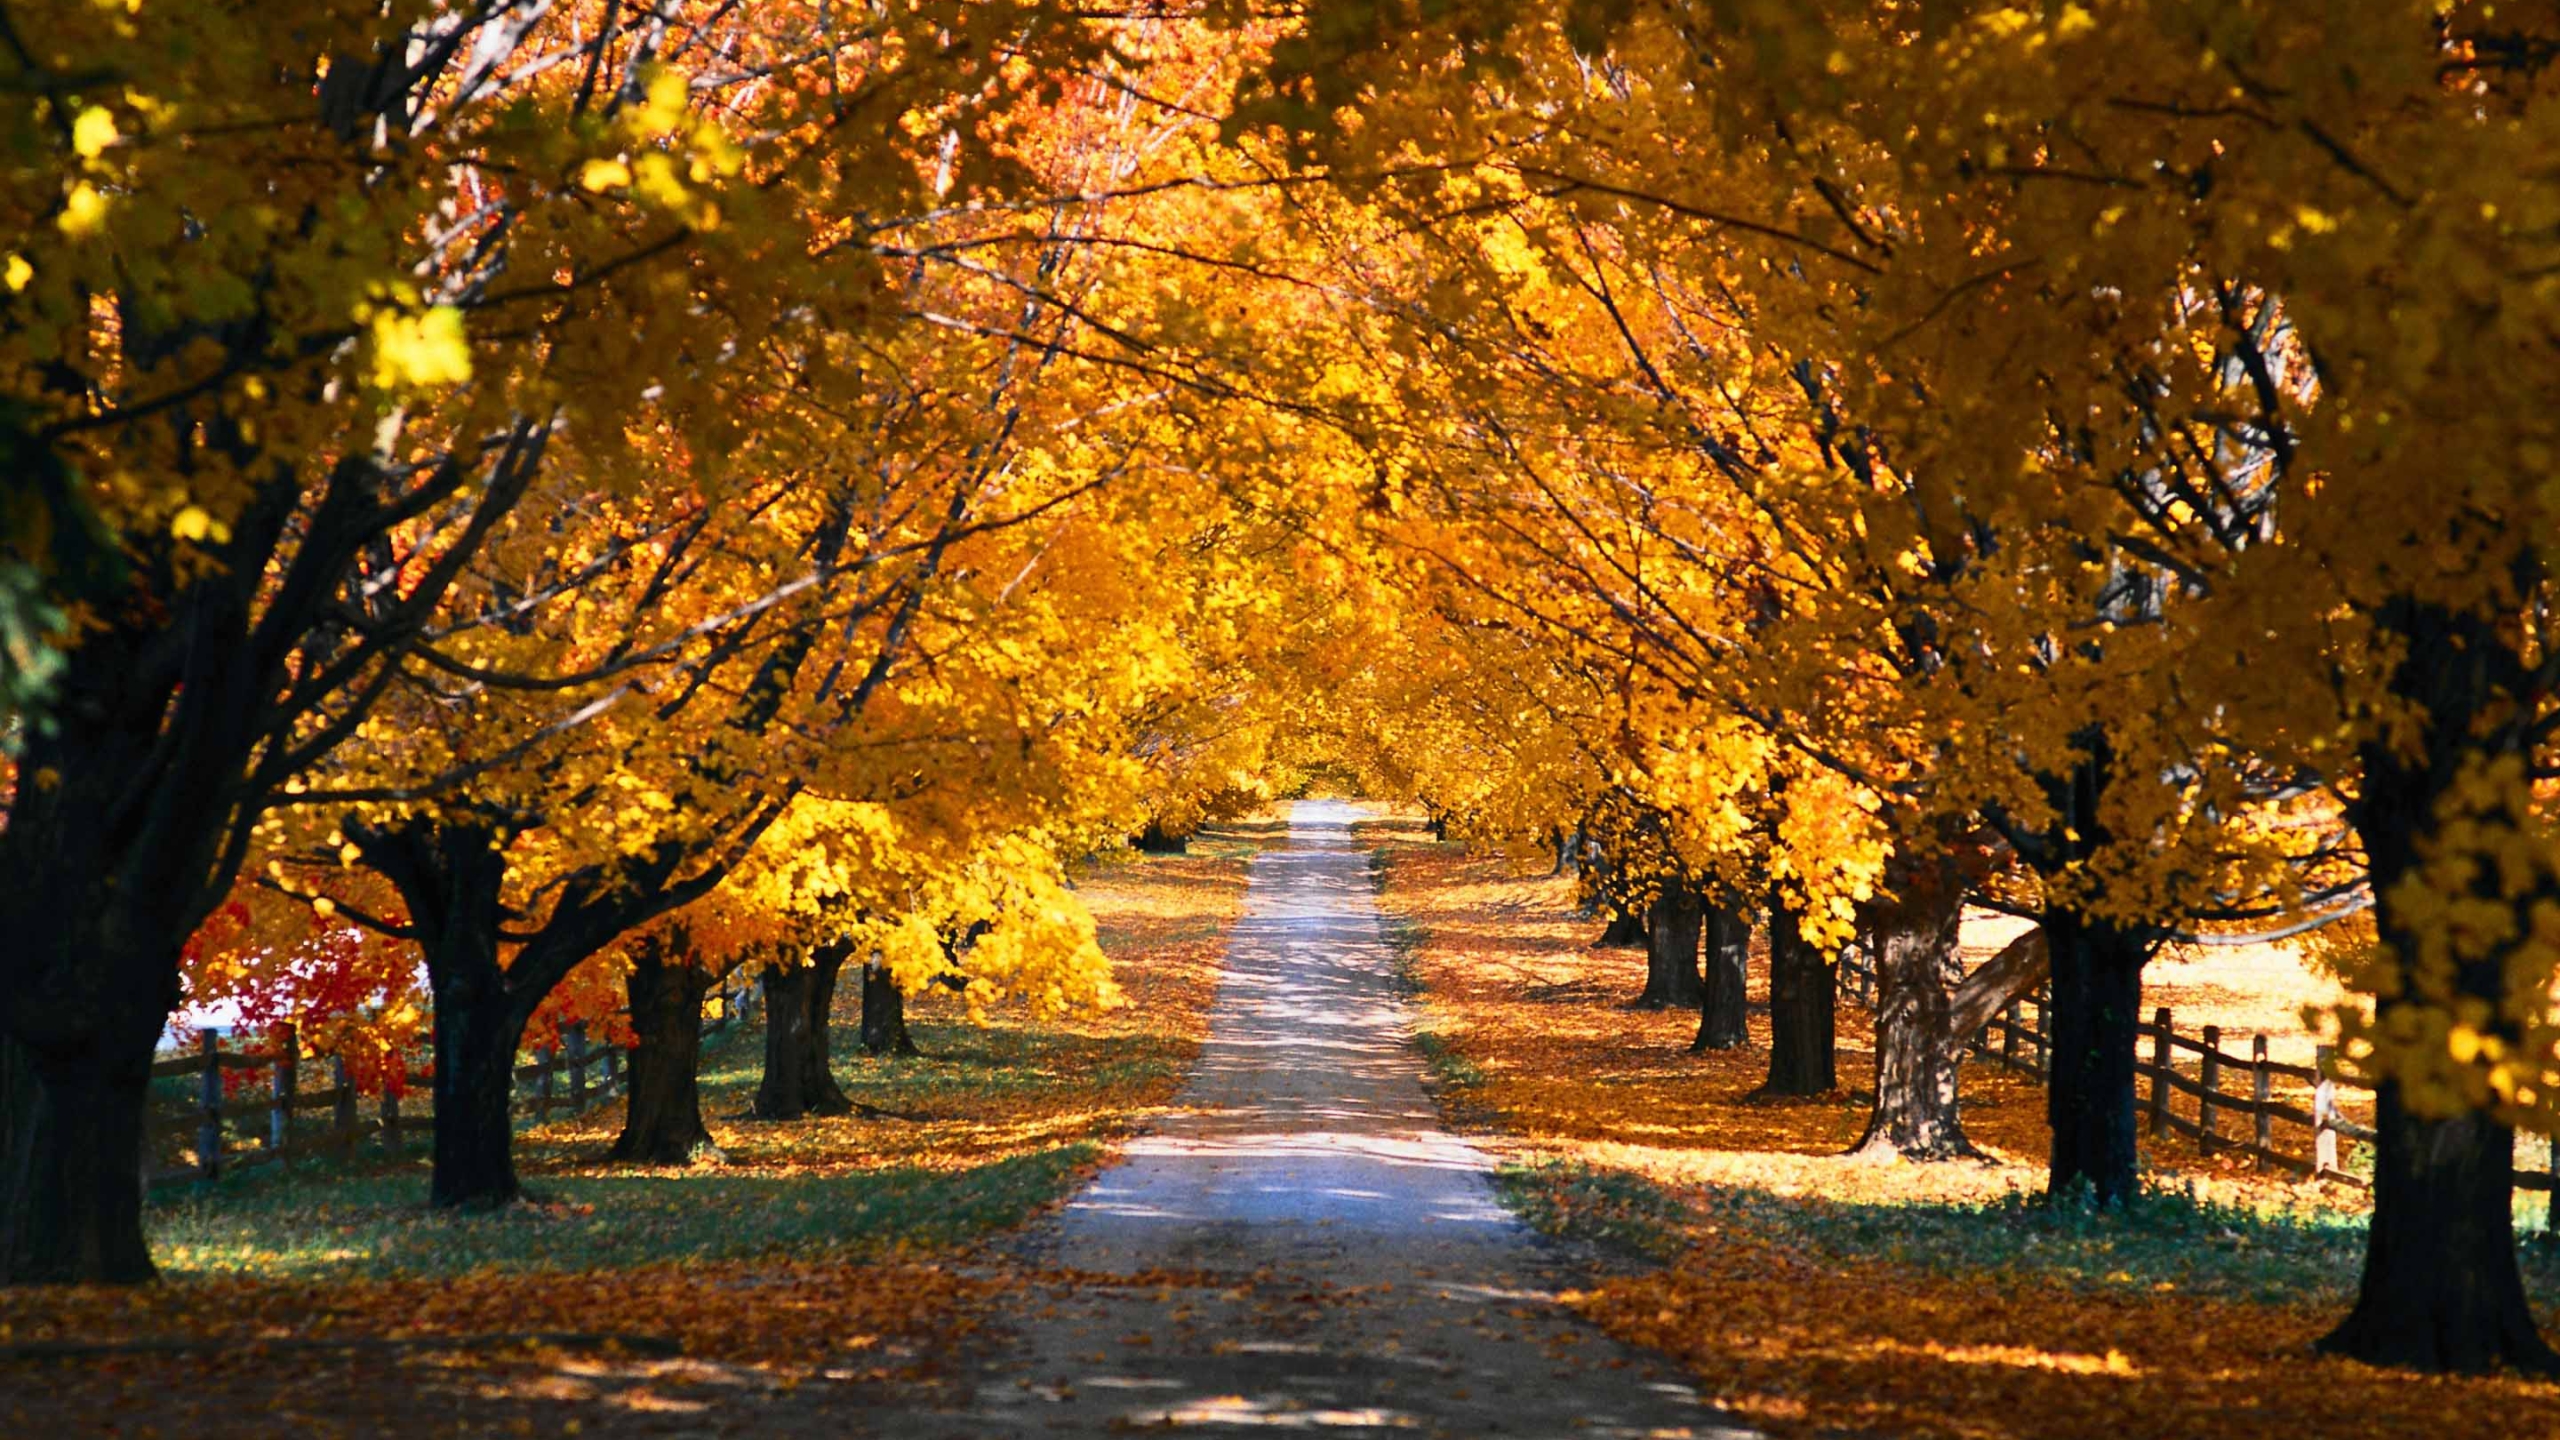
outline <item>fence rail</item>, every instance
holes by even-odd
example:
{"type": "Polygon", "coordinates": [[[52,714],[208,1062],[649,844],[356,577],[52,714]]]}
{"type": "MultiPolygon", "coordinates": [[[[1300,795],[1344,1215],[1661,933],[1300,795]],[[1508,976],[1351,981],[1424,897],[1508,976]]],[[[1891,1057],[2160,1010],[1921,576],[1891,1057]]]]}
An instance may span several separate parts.
{"type": "MultiPolygon", "coordinates": [[[[2336,1074],[2333,1047],[2317,1046],[2315,1065],[2271,1060],[2267,1034],[2251,1034],[2246,1056],[2228,1053],[2219,1026],[2205,1024],[2193,1036],[2177,1030],[2170,1007],[2163,1006],[2135,1030],[2139,1041],[2149,1042],[2147,1059],[2138,1048],[2135,1068],[2147,1131],[2154,1137],[2172,1133],[2195,1140],[2200,1154],[2234,1153],[2312,1180],[2369,1190],[2371,1181],[2341,1163],[2340,1139],[2372,1143],[2377,1132],[2340,1112],[2341,1092],[2371,1093],[2369,1084],[2336,1074]],[[2278,1144],[2277,1126],[2308,1132],[2308,1152],[2278,1144]],[[2278,1080],[2309,1088],[2309,1108],[2274,1093],[2278,1080]],[[2179,1056],[2192,1056],[2194,1075],[2179,1069],[2179,1056]],[[2182,1096],[2193,1102],[2185,1115],[2172,1102],[2182,1096]]],[[[2050,1072],[2049,987],[2040,986],[2029,996],[2014,998],[1969,1039],[1970,1052],[1985,1061],[2042,1079],[2050,1072]]],[[[1877,983],[1871,961],[1852,950],[1840,959],[1843,992],[1872,1011],[1877,983]]],[[[2546,1170],[2516,1170],[2514,1188],[2560,1196],[2560,1143],[2553,1144],[2546,1170]]]]}
{"type": "MultiPolygon", "coordinates": [[[[315,1154],[353,1155],[367,1138],[378,1137],[384,1155],[404,1154],[406,1134],[432,1124],[434,1114],[389,1087],[367,1102],[340,1059],[305,1050],[290,1024],[265,1049],[224,1049],[220,1035],[204,1030],[191,1051],[155,1060],[149,1072],[154,1080],[198,1077],[195,1099],[185,1112],[145,1123],[143,1172],[145,1189],[188,1183],[210,1184],[221,1176],[315,1154]],[[224,1076],[265,1074],[265,1094],[232,1099],[224,1076]],[[190,1136],[191,1162],[167,1166],[158,1160],[161,1142],[190,1136]],[[231,1131],[265,1121],[261,1144],[245,1149],[231,1131]],[[315,1091],[302,1087],[305,1070],[326,1063],[330,1084],[315,1091]],[[300,1118],[313,1111],[327,1111],[325,1124],[300,1118]]],[[[583,1025],[567,1025],[559,1045],[542,1047],[514,1071],[516,1112],[543,1124],[561,1112],[574,1116],[628,1091],[629,1068],[622,1048],[590,1045],[583,1025]]],[[[716,1016],[704,1024],[706,1044],[744,1021],[757,991],[752,984],[723,982],[716,1016]]]]}

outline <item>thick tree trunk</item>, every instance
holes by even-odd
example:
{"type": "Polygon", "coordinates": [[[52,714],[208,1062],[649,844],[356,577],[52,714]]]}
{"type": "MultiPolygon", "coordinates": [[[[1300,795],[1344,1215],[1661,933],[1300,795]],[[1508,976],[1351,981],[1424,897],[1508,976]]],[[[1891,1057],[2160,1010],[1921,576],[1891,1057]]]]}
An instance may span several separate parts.
{"type": "Polygon", "coordinates": [[[906,1057],[920,1054],[909,1033],[904,1016],[904,994],[897,986],[886,965],[874,962],[865,965],[863,971],[861,1042],[866,1053],[876,1057],[906,1057]]]}
{"type": "Polygon", "coordinates": [[[1187,854],[1189,835],[1169,832],[1158,819],[1150,819],[1147,825],[1131,842],[1140,852],[1151,854],[1187,854]]]}
{"type": "Polygon", "coordinates": [[[703,1118],[699,1090],[702,1008],[714,977],[693,963],[682,939],[659,936],[636,947],[626,992],[637,1041],[631,1052],[625,1125],[609,1155],[614,1159],[654,1165],[680,1165],[723,1158],[703,1118]]]}
{"type": "Polygon", "coordinates": [[[433,1156],[429,1203],[436,1208],[490,1208],[524,1198],[512,1159],[513,1118],[512,1097],[517,1054],[527,1020],[504,989],[439,982],[435,987],[433,1104],[433,1156]]]}
{"type": "Polygon", "coordinates": [[[834,989],[847,950],[839,943],[817,947],[810,964],[770,968],[764,973],[766,1016],[764,1071],[752,1109],[756,1117],[773,1121],[849,1113],[853,1106],[831,1074],[828,1035],[834,989]]]}
{"type": "Polygon", "coordinates": [[[434,1103],[430,1204],[439,1208],[488,1208],[523,1198],[512,1160],[514,1070],[523,1032],[547,986],[520,992],[499,960],[499,933],[507,862],[495,831],[479,825],[417,821],[395,829],[354,831],[367,859],[399,888],[418,934],[433,997],[434,1103]]]}
{"type": "Polygon", "coordinates": [[[1717,903],[1706,908],[1703,927],[1704,970],[1700,1028],[1691,1048],[1693,1053],[1739,1048],[1748,1044],[1747,987],[1750,922],[1746,914],[1717,903]]]}
{"type": "Polygon", "coordinates": [[[1950,991],[1963,979],[1957,943],[1965,889],[1951,863],[1936,857],[1898,866],[1890,877],[1895,898],[1868,906],[1865,934],[1877,974],[1875,1100],[1867,1130],[1850,1152],[1932,1161],[1979,1154],[1962,1132],[1959,1110],[1958,1073],[1963,1043],[1950,1032],[1950,991]]]}
{"type": "MultiPolygon", "coordinates": [[[[2439,962],[2450,976],[2376,999],[2376,1023],[2387,1035],[2397,1010],[2473,1004],[2505,1045],[2523,1046],[2508,995],[2508,961],[2543,928],[2537,916],[2559,898],[2546,880],[2518,884],[2510,866],[2473,865],[2466,889],[2443,894],[2440,875],[2419,874],[2443,836],[2447,796],[2482,761],[2519,762],[2534,746],[2536,676],[2502,620],[2399,598],[2380,608],[2381,627],[2404,645],[2391,690],[2423,719],[2415,754],[2401,736],[2364,745],[2362,788],[2350,817],[2366,850],[2381,942],[2398,957],[2417,957],[2429,915],[2408,913],[2410,881],[2427,907],[2461,902],[2506,911],[2505,934],[2457,944],[2439,962]]],[[[2560,1359],[2538,1333],[2523,1292],[2512,1222],[2513,1132],[2482,1109],[2425,1118],[2411,1112],[2398,1082],[2387,1075],[2378,1088],[2374,1205],[2358,1302],[2319,1348],[2374,1364],[2463,1373],[2510,1367],[2548,1374],[2560,1370],[2560,1359]]],[[[2498,835],[2532,836],[2531,800],[2521,788],[2472,803],[2469,819],[2493,838],[2454,841],[2481,850],[2498,835]]],[[[2518,560],[2517,589],[2529,594],[2542,582],[2537,568],[2518,560]]]]}
{"type": "Polygon", "coordinates": [[[2048,1192],[2058,1197],[2085,1188],[2097,1204],[2108,1207],[2131,1199],[2137,1188],[2136,1072],[2142,969],[2152,946],[2143,935],[2069,911],[2052,910],[2043,919],[2052,983],[2049,1025],[2048,1117],[2050,1129],[2048,1192]]]}
{"type": "Polygon", "coordinates": [[[1802,935],[1798,916],[1789,908],[1784,894],[1773,887],[1770,903],[1770,972],[1772,1039],[1771,1063],[1763,1093],[1781,1096],[1825,1095],[1837,1089],[1835,1046],[1836,975],[1833,966],[1802,935]]]}
{"type": "Polygon", "coordinates": [[[2348,1317],[2317,1346],[2368,1363],[2428,1371],[2481,1372],[2508,1366],[2550,1373],[2560,1362],[2536,1330],[2517,1264],[2512,1220],[2513,1132],[2479,1112],[2433,1121],[2409,1114],[2396,1080],[2379,1085],[2374,1210],[2358,1301],[2348,1317]]]}
{"type": "Polygon", "coordinates": [[[1702,1004],[1704,993],[1699,956],[1703,913],[1698,895],[1677,877],[1664,880],[1661,892],[1647,912],[1647,981],[1635,1004],[1642,1008],[1694,1008],[1702,1004]]]}
{"type": "Polygon", "coordinates": [[[21,1053],[18,1080],[25,1083],[9,1160],[9,1209],[0,1219],[0,1277],[11,1283],[129,1283],[150,1280],[157,1275],[141,1227],[140,1158],[149,1071],[160,1026],[130,1022],[84,1046],[21,1053]]]}

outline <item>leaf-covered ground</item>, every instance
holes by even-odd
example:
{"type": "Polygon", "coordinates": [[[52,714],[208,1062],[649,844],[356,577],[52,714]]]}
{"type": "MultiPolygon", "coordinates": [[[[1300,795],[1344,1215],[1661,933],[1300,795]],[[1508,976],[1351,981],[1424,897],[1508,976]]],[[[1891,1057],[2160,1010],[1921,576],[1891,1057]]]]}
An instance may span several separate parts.
{"type": "MultiPolygon", "coordinates": [[[[1679,1356],[1720,1403],[1776,1434],[1848,1432],[2018,1440],[2292,1433],[2420,1437],[2560,1433],[2560,1386],[2512,1380],[2421,1380],[2309,1354],[2352,1295],[2363,1240],[2360,1196],[2292,1184],[2222,1156],[2202,1161],[2186,1143],[2146,1150],[2151,1190],[2129,1215],[2101,1217],[2041,1204],[2042,1093],[2032,1080],[1980,1064],[1964,1069],[1965,1123],[1989,1159],[1932,1166],[1841,1157],[1862,1130],[1872,1063],[1864,1013],[1840,1008],[1840,1097],[1776,1105],[1749,1099],[1766,1072],[1766,1014],[1754,1014],[1751,1050],[1689,1056],[1695,1016],[1628,1009],[1643,980],[1641,951],[1586,949],[1598,926],[1575,912],[1570,883],[1427,843],[1411,828],[1381,827],[1384,899],[1424,1006],[1424,1042],[1450,1116],[1506,1155],[1505,1197],[1539,1229],[1608,1243],[1651,1266],[1603,1281],[1576,1302],[1611,1333],[1679,1356]]],[[[2560,1255],[2529,1246],[2528,1280],[2547,1330],[2560,1334],[2560,1255]]]]}
{"type": "Polygon", "coordinates": [[[666,1171],[604,1164],[597,1158],[619,1128],[619,1104],[519,1135],[520,1166],[545,1203],[470,1217],[427,1212],[423,1148],[396,1163],[378,1157],[233,1177],[212,1191],[156,1196],[148,1221],[167,1280],[143,1289],[0,1290],[0,1434],[459,1433],[843,1428],[844,1411],[929,1380],[1006,1289],[968,1259],[968,1243],[1054,1203],[1172,1096],[1203,1035],[1226,937],[1241,904],[1247,861],[1272,830],[1247,824],[1203,838],[1188,854],[1100,866],[1079,882],[1131,1003],[1116,1012],[1045,1024],[1008,1014],[986,1029],[963,1024],[949,1000],[920,997],[910,1015],[925,1058],[883,1063],[860,1056],[848,992],[835,1038],[838,1076],[854,1099],[894,1116],[765,1124],[746,1117],[761,1058],[761,1033],[745,1026],[705,1056],[704,1108],[727,1163],[666,1171]]]}

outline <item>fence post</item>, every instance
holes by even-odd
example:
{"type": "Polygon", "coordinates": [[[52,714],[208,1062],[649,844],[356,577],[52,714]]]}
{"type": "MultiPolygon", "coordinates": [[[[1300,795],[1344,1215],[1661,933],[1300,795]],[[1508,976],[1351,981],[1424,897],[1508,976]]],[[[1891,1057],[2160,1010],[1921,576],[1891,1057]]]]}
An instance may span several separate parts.
{"type": "MultiPolygon", "coordinates": [[[[396,1161],[402,1156],[401,1121],[397,1083],[387,1083],[383,1095],[381,1109],[382,1143],[385,1154],[396,1161]]],[[[401,1068],[389,1080],[393,1082],[405,1081],[405,1063],[395,1058],[393,1064],[401,1068]]]]}
{"type": "Polygon", "coordinates": [[[602,1097],[609,1098],[617,1092],[620,1086],[619,1047],[609,1044],[600,1048],[598,1059],[601,1072],[600,1086],[602,1097]]]}
{"type": "Polygon", "coordinates": [[[533,1054],[537,1069],[536,1084],[536,1124],[547,1123],[554,1101],[554,1066],[557,1055],[557,1045],[538,1048],[533,1054]]]}
{"type": "Polygon", "coordinates": [[[2221,1066],[2221,1055],[2219,1051],[2220,1031],[2218,1025],[2205,1025],[2202,1032],[2202,1040],[2205,1048],[2201,1066],[2201,1083],[2203,1092],[2199,1102],[2199,1154],[2210,1154],[2215,1138],[2221,1066]]]}
{"type": "Polygon", "coordinates": [[[588,1055],[584,1023],[580,1022],[565,1027],[564,1034],[569,1064],[570,1090],[570,1106],[572,1114],[583,1113],[588,1103],[588,1090],[587,1077],[588,1055]]]}
{"type": "Polygon", "coordinates": [[[223,1085],[220,1066],[219,1038],[210,1028],[199,1035],[202,1068],[199,1089],[200,1115],[197,1146],[203,1184],[212,1185],[220,1166],[223,1085]]]}
{"type": "Polygon", "coordinates": [[[2542,1240],[2546,1246],[2560,1243],[2560,1214],[2560,1138],[2546,1136],[2546,1171],[2551,1182],[2551,1188],[2545,1191],[2546,1209],[2542,1240]]]}
{"type": "Polygon", "coordinates": [[[331,1058],[332,1077],[335,1087],[333,1114],[333,1124],[341,1153],[351,1159],[358,1142],[359,1115],[355,1088],[342,1057],[331,1058]]]}
{"type": "Polygon", "coordinates": [[[2315,1050],[2315,1070],[2318,1078],[2315,1083],[2313,1110],[2315,1125],[2315,1175],[2322,1176],[2338,1172],[2338,1133],[2335,1127],[2336,1106],[2335,1087],[2332,1075],[2334,1048],[2322,1044],[2315,1050]]]}
{"type": "Polygon", "coordinates": [[[2020,1015],[2020,1001],[2013,995],[2005,1005],[2002,1017],[2003,1023],[1999,1054],[2002,1064],[2008,1068],[2015,1069],[2020,1015]]]}
{"type": "Polygon", "coordinates": [[[2253,1099],[2257,1108],[2255,1118],[2254,1137],[2260,1168],[2265,1166],[2272,1151],[2271,1078],[2269,1067],[2269,1041],[2262,1032],[2253,1037],[2252,1057],[2253,1075],[2253,1099]]]}
{"type": "Polygon", "coordinates": [[[2169,1076],[2173,1073],[2172,1012],[2168,1006],[2155,1009],[2149,1115],[2149,1132],[2157,1138],[2168,1133],[2170,1085],[2169,1076]]]}
{"type": "Polygon", "coordinates": [[[272,1070],[269,1148],[280,1158],[290,1143],[294,1102],[297,1098],[299,1046],[297,1029],[290,1021],[279,1027],[275,1065],[272,1070]]]}

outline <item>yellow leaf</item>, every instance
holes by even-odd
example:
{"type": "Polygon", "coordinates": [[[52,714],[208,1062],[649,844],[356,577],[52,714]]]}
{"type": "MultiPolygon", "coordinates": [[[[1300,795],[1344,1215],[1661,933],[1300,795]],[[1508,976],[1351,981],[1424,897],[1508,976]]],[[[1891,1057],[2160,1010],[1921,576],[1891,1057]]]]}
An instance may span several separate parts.
{"type": "Polygon", "coordinates": [[[75,238],[85,238],[98,232],[104,225],[107,203],[103,194],[87,181],[81,181],[73,186],[66,199],[63,210],[56,218],[56,224],[65,234],[75,238]]]}
{"type": "Polygon", "coordinates": [[[93,106],[82,110],[74,121],[72,129],[73,148],[83,159],[94,159],[119,138],[118,128],[111,114],[105,108],[93,106]]]}
{"type": "Polygon", "coordinates": [[[579,178],[581,187],[591,192],[598,192],[629,185],[633,179],[630,167],[621,159],[591,159],[582,167],[579,178]]]}
{"type": "Polygon", "coordinates": [[[459,309],[441,304],[416,315],[388,312],[376,312],[371,321],[374,352],[372,383],[379,388],[457,384],[470,379],[473,367],[459,309]]]}
{"type": "Polygon", "coordinates": [[[226,543],[232,537],[228,527],[201,506],[191,504],[180,510],[171,522],[170,533],[177,539],[194,542],[219,544],[226,543]]]}

